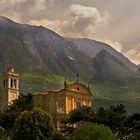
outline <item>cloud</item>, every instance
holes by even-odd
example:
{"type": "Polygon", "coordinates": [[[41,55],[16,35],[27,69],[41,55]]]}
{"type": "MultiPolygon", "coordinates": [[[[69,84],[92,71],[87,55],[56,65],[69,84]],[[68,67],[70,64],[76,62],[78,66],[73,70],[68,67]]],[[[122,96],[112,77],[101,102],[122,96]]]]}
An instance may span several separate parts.
{"type": "Polygon", "coordinates": [[[79,17],[88,18],[92,17],[96,19],[96,20],[100,22],[101,18],[101,17],[98,10],[94,7],[88,7],[80,5],[74,4],[73,4],[69,6],[69,8],[74,17],[79,17]]]}
{"type": "Polygon", "coordinates": [[[64,34],[69,36],[74,35],[82,36],[86,37],[91,36],[91,34],[95,31],[96,31],[99,26],[102,26],[107,23],[107,20],[109,16],[107,13],[107,11],[102,17],[98,9],[94,7],[89,7],[81,5],[75,4],[73,4],[69,6],[69,10],[70,16],[68,20],[63,23],[62,30],[63,33],[64,31],[64,34]]]}
{"type": "Polygon", "coordinates": [[[62,0],[59,2],[56,0],[5,0],[1,0],[0,3],[0,13],[4,16],[8,17],[15,20],[16,21],[24,23],[35,23],[48,27],[65,36],[72,36],[90,37],[94,35],[101,26],[103,26],[107,23],[109,15],[106,11],[104,14],[100,14],[102,13],[95,7],[91,7],[78,4],[70,4],[73,2],[69,2],[69,5],[68,5],[62,0]],[[60,4],[61,2],[65,3],[63,9],[62,11],[62,7],[60,4]],[[56,12],[53,11],[57,10],[56,11],[56,12]]]}
{"type": "MultiPolygon", "coordinates": [[[[137,64],[140,64],[140,44],[138,45],[139,47],[139,49],[131,49],[124,54],[134,62],[137,64]]],[[[136,48],[137,48],[137,47],[136,46],[136,48]]]]}
{"type": "Polygon", "coordinates": [[[121,52],[123,48],[122,46],[123,46],[121,43],[112,41],[113,40],[105,40],[104,42],[108,44],[113,47],[113,48],[119,52],[121,52]]]}
{"type": "Polygon", "coordinates": [[[17,20],[23,22],[28,22],[30,20],[37,19],[35,20],[39,19],[38,20],[46,16],[47,10],[47,5],[49,2],[45,0],[4,0],[0,1],[0,11],[1,15],[8,17],[15,20],[15,16],[17,20]]]}
{"type": "Polygon", "coordinates": [[[93,36],[91,34],[98,29],[98,27],[102,26],[107,23],[108,15],[106,12],[102,17],[98,9],[94,7],[89,7],[76,4],[73,4],[69,6],[67,18],[66,18],[63,20],[59,19],[51,20],[47,18],[43,18],[39,20],[34,19],[29,21],[28,23],[30,24],[41,25],[50,28],[54,30],[62,35],[72,37],[76,36],[77,37],[89,37],[93,36]]]}

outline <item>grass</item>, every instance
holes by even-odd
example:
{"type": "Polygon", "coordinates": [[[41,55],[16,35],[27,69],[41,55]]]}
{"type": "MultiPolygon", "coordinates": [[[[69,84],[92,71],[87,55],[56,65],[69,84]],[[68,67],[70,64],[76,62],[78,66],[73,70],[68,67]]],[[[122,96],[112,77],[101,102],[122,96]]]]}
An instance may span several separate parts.
{"type": "Polygon", "coordinates": [[[32,92],[30,93],[39,92],[46,92],[51,89],[55,89],[63,87],[64,78],[60,76],[56,75],[48,74],[49,75],[45,74],[47,75],[41,75],[34,73],[23,73],[21,76],[21,92],[23,93],[32,92]]]}

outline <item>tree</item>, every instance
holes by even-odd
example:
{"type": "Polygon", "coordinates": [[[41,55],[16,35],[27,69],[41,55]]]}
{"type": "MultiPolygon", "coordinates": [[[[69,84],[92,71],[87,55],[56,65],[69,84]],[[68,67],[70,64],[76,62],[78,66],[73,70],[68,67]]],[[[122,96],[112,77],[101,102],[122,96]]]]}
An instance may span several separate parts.
{"type": "Polygon", "coordinates": [[[115,105],[108,107],[110,108],[104,109],[102,107],[98,110],[97,110],[96,114],[96,118],[97,118],[96,122],[99,123],[103,124],[109,127],[110,127],[110,129],[114,132],[112,133],[118,134],[119,137],[124,137],[122,136],[126,134],[126,129],[127,131],[125,124],[126,118],[127,120],[127,114],[126,116],[127,111],[125,110],[124,105],[120,104],[121,105],[116,105],[115,107],[115,105]]]}
{"type": "Polygon", "coordinates": [[[129,140],[139,140],[140,138],[140,114],[134,114],[130,116],[129,117],[126,123],[127,126],[129,131],[127,132],[132,135],[129,137],[129,140]]]}
{"type": "MultiPolygon", "coordinates": [[[[120,104],[121,105],[116,105],[110,106],[110,107],[105,109],[102,107],[101,107],[95,111],[94,110],[92,107],[87,107],[83,106],[77,109],[73,110],[66,116],[65,123],[70,124],[71,125],[66,125],[66,126],[70,126],[72,125],[71,124],[75,124],[89,122],[101,124],[104,124],[106,126],[110,127],[110,128],[114,134],[117,134],[120,138],[126,135],[128,129],[127,128],[125,125],[125,121],[127,120],[126,109],[125,111],[124,105],[120,104]]],[[[65,131],[69,132],[72,131],[73,127],[67,127],[66,128],[64,124],[64,131],[65,131]]]]}
{"type": "Polygon", "coordinates": [[[0,140],[6,140],[5,131],[5,129],[4,128],[0,126],[0,140]]]}
{"type": "Polygon", "coordinates": [[[2,126],[5,130],[5,131],[7,134],[8,136],[14,124],[15,120],[19,115],[19,113],[15,112],[9,112],[11,113],[3,112],[5,113],[1,113],[0,116],[0,126],[2,126]]]}
{"type": "Polygon", "coordinates": [[[126,122],[127,127],[131,130],[128,132],[132,133],[132,131],[134,131],[138,129],[140,130],[140,128],[136,127],[138,125],[136,125],[138,121],[139,123],[140,119],[140,114],[131,114],[133,115],[129,116],[126,122]]]}
{"type": "Polygon", "coordinates": [[[92,121],[93,117],[94,117],[95,113],[92,107],[82,106],[79,108],[71,111],[68,116],[67,119],[66,123],[71,123],[72,124],[77,123],[81,122],[79,123],[90,121],[92,121]]]}
{"type": "Polygon", "coordinates": [[[33,100],[32,102],[33,95],[30,93],[29,93],[26,95],[21,94],[18,99],[14,100],[12,105],[9,106],[6,112],[14,112],[12,111],[16,112],[19,112],[27,110],[32,110],[33,108],[33,100]]]}
{"type": "Polygon", "coordinates": [[[72,132],[74,128],[73,125],[78,124],[79,124],[87,122],[91,122],[93,119],[95,115],[95,113],[92,107],[84,106],[80,106],[82,107],[73,110],[67,115],[63,118],[60,120],[61,126],[61,131],[64,133],[70,133],[72,132]]]}
{"type": "Polygon", "coordinates": [[[89,123],[84,123],[86,124],[81,124],[79,127],[75,128],[73,132],[70,135],[70,140],[116,140],[116,138],[113,134],[109,127],[105,127],[104,125],[100,125],[89,123]]]}
{"type": "Polygon", "coordinates": [[[63,136],[63,134],[57,131],[56,130],[48,140],[66,140],[65,136],[63,136]]]}
{"type": "Polygon", "coordinates": [[[16,121],[12,130],[12,140],[30,140],[44,140],[49,137],[51,137],[52,133],[53,133],[54,129],[51,118],[50,117],[47,112],[38,108],[36,108],[32,111],[26,111],[22,112],[20,116],[16,119],[16,121]]]}
{"type": "Polygon", "coordinates": [[[2,113],[0,113],[0,126],[2,126],[6,131],[7,135],[9,135],[16,119],[20,114],[22,111],[27,110],[32,110],[33,108],[32,98],[32,94],[28,93],[27,95],[20,95],[19,98],[14,101],[12,105],[10,105],[6,111],[2,113]]]}

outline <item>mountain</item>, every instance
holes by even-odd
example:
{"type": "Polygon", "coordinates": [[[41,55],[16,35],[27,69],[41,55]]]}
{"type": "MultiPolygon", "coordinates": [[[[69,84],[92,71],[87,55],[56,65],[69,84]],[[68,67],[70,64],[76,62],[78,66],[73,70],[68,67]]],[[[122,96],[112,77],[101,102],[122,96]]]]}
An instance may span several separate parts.
{"type": "Polygon", "coordinates": [[[59,35],[52,31],[48,29],[43,27],[31,26],[20,24],[15,23],[7,19],[3,18],[2,19],[4,20],[0,20],[0,67],[3,71],[2,67],[3,68],[10,63],[17,67],[18,71],[22,72],[26,70],[27,71],[48,72],[63,76],[67,75],[73,75],[73,76],[78,72],[84,77],[88,78],[90,77],[89,73],[94,73],[94,70],[91,64],[90,60],[83,52],[78,50],[72,42],[69,42],[59,35]],[[83,68],[84,67],[88,67],[86,73],[82,70],[83,68]]]}
{"type": "Polygon", "coordinates": [[[138,67],[137,71],[140,75],[140,65],[138,65],[138,67]]]}
{"type": "Polygon", "coordinates": [[[128,68],[133,71],[136,71],[137,69],[137,65],[133,63],[126,57],[120,53],[118,52],[109,45],[102,42],[97,41],[85,38],[69,38],[68,40],[73,42],[78,48],[79,49],[81,50],[91,58],[97,57],[96,56],[99,52],[103,50],[107,50],[107,52],[108,52],[112,55],[114,56],[128,68]]]}
{"type": "Polygon", "coordinates": [[[108,52],[108,51],[103,49],[103,50],[99,52],[95,58],[94,57],[93,62],[94,68],[95,68],[97,72],[96,77],[96,79],[101,81],[105,83],[109,82],[113,82],[120,85],[127,81],[127,78],[131,76],[133,77],[133,75],[129,69],[120,61],[113,55],[108,52]]]}
{"type": "Polygon", "coordinates": [[[31,26],[29,25],[16,23],[11,20],[4,17],[0,17],[0,73],[2,74],[5,69],[7,65],[11,63],[21,75],[21,93],[34,92],[45,92],[52,88],[58,88],[63,86],[63,82],[65,75],[69,81],[73,81],[76,76],[76,73],[79,73],[81,79],[85,84],[90,81],[90,86],[94,94],[94,98],[112,100],[120,101],[131,102],[139,103],[140,99],[140,76],[137,71],[138,66],[134,64],[127,58],[107,44],[93,40],[84,38],[67,38],[63,37],[51,30],[47,28],[40,26],[31,26]]]}
{"type": "Polygon", "coordinates": [[[92,65],[92,59],[103,49],[107,50],[110,54],[114,55],[117,59],[130,69],[136,72],[137,66],[128,60],[128,59],[108,45],[103,43],[92,40],[86,39],[70,39],[64,38],[52,31],[46,28],[42,27],[32,26],[21,24],[16,23],[4,17],[0,17],[0,45],[1,43],[0,50],[0,70],[3,71],[3,68],[10,63],[13,63],[13,65],[17,66],[18,71],[23,72],[25,69],[29,71],[33,71],[48,72],[63,76],[66,75],[66,76],[70,75],[74,76],[77,72],[84,78],[90,78],[95,72],[94,68],[92,65]],[[89,68],[85,72],[83,71],[83,67],[89,68]],[[15,55],[16,52],[16,57],[15,55]]]}

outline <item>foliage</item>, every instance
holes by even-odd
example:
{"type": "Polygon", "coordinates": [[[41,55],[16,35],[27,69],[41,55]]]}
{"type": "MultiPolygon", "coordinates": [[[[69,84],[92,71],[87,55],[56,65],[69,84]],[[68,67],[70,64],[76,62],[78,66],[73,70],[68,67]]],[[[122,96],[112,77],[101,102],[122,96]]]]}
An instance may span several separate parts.
{"type": "Polygon", "coordinates": [[[80,123],[91,122],[100,124],[104,124],[106,126],[110,127],[114,134],[117,134],[120,138],[127,134],[128,133],[127,130],[128,127],[125,124],[125,123],[127,119],[126,112],[127,112],[122,104],[119,105],[115,105],[105,109],[102,107],[101,107],[95,111],[94,110],[93,108],[89,107],[83,106],[77,109],[71,111],[68,115],[63,123],[70,124],[68,125],[64,125],[67,126],[65,129],[65,130],[71,132],[71,126],[70,128],[71,124],[76,124],[80,123]]]}
{"type": "Polygon", "coordinates": [[[128,137],[128,140],[140,140],[140,130],[139,132],[135,132],[130,135],[130,137],[128,137]]]}
{"type": "Polygon", "coordinates": [[[26,110],[32,110],[33,108],[32,96],[34,96],[30,93],[29,93],[26,95],[21,94],[18,98],[19,99],[14,100],[12,105],[9,106],[7,110],[7,112],[14,112],[12,111],[16,112],[20,112],[26,110]]]}
{"type": "Polygon", "coordinates": [[[63,136],[63,134],[57,131],[55,131],[50,138],[47,139],[50,140],[66,140],[66,138],[67,137],[63,136]]]}
{"type": "Polygon", "coordinates": [[[75,123],[81,122],[92,121],[92,117],[96,114],[95,113],[92,107],[82,106],[79,108],[71,111],[69,115],[68,122],[72,124],[75,123]]]}
{"type": "Polygon", "coordinates": [[[14,124],[16,119],[20,114],[22,111],[27,110],[32,110],[33,106],[32,101],[32,96],[30,93],[26,95],[20,95],[19,98],[14,101],[12,105],[10,105],[6,111],[0,114],[0,126],[2,126],[6,131],[7,135],[9,135],[12,128],[14,124]]]}
{"type": "Polygon", "coordinates": [[[100,118],[98,119],[100,120],[97,119],[97,122],[100,123],[104,124],[110,127],[113,132],[115,133],[119,133],[120,136],[123,132],[124,133],[125,130],[124,123],[126,119],[126,112],[127,112],[124,107],[124,105],[120,104],[121,105],[111,106],[107,109],[100,108],[97,112],[97,118],[100,118]],[[101,119],[101,123],[100,121],[101,119]]]}
{"type": "Polygon", "coordinates": [[[129,132],[131,135],[129,138],[129,140],[139,140],[140,138],[140,114],[132,114],[134,115],[130,116],[126,122],[127,127],[129,128],[129,132]]]}
{"type": "Polygon", "coordinates": [[[3,112],[5,113],[1,113],[0,116],[0,126],[1,126],[5,129],[7,134],[9,134],[14,124],[16,118],[18,117],[19,113],[17,112],[9,112],[11,113],[3,112]]]}
{"type": "Polygon", "coordinates": [[[4,128],[0,126],[0,140],[6,140],[5,129],[4,128]]]}
{"type": "Polygon", "coordinates": [[[135,124],[138,124],[136,123],[140,121],[140,114],[134,114],[130,116],[129,116],[126,122],[127,127],[131,128],[131,130],[135,130],[140,129],[140,126],[135,124]]]}
{"type": "Polygon", "coordinates": [[[116,140],[116,139],[112,132],[109,128],[104,126],[105,125],[99,125],[90,123],[87,123],[83,124],[78,127],[74,130],[70,136],[70,139],[73,140],[104,140],[102,139],[107,140],[116,140]]]}
{"type": "Polygon", "coordinates": [[[51,136],[54,130],[52,123],[52,121],[50,117],[47,112],[38,108],[36,108],[32,111],[26,111],[22,112],[20,116],[16,119],[16,121],[12,130],[12,139],[15,140],[32,140],[30,139],[37,140],[45,140],[46,138],[51,136]]]}

